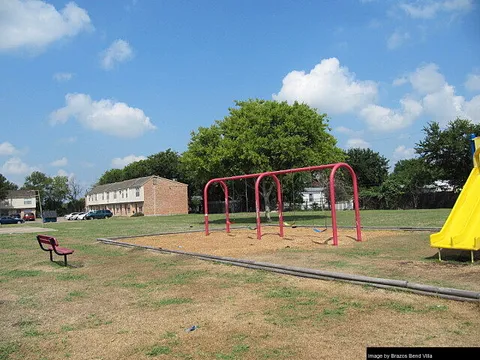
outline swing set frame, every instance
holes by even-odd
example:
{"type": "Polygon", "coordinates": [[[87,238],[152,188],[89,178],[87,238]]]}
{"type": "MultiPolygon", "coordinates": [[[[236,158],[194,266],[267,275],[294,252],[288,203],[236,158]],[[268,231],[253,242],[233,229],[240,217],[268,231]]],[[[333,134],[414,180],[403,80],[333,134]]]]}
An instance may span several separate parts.
{"type": "Polygon", "coordinates": [[[357,238],[356,241],[362,241],[361,227],[359,207],[359,197],[357,177],[353,169],[347,163],[336,163],[330,164],[266,172],[211,179],[207,183],[204,188],[204,205],[205,227],[205,235],[209,235],[208,194],[208,190],[211,185],[218,182],[224,191],[225,199],[226,232],[230,233],[230,222],[228,194],[228,187],[225,182],[228,180],[235,180],[256,178],[255,187],[256,227],[257,239],[260,240],[262,236],[260,197],[260,183],[266,177],[271,177],[275,183],[277,188],[277,200],[279,219],[279,236],[284,238],[283,201],[282,185],[277,176],[292,173],[312,171],[328,169],[332,169],[330,176],[330,193],[333,245],[338,247],[338,231],[335,201],[335,177],[336,171],[340,168],[346,168],[349,172],[352,178],[354,207],[357,238]]]}

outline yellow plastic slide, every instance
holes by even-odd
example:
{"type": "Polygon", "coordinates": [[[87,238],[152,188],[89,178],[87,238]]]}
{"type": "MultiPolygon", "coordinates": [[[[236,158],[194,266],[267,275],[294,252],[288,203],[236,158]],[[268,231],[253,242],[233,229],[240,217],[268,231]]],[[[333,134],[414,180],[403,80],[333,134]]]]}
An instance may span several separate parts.
{"type": "Polygon", "coordinates": [[[458,198],[441,231],[430,236],[430,241],[431,247],[440,248],[446,248],[466,250],[480,250],[480,172],[479,168],[475,166],[472,170],[458,198]]]}

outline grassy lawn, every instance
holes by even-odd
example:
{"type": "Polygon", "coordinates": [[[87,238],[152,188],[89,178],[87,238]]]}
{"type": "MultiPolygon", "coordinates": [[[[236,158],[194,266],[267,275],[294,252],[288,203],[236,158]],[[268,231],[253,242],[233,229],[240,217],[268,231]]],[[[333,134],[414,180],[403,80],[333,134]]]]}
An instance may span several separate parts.
{"type": "MultiPolygon", "coordinates": [[[[75,253],[69,258],[69,267],[62,267],[60,259],[52,264],[36,243],[35,234],[0,234],[0,360],[13,359],[146,359],[158,358],[185,359],[316,359],[328,358],[341,359],[364,358],[366,346],[477,346],[480,321],[478,304],[471,304],[347,284],[296,278],[201,261],[183,256],[158,254],[142,250],[119,248],[98,243],[96,238],[178,231],[202,228],[203,215],[162,217],[116,218],[105,220],[49,223],[44,225],[57,231],[48,233],[58,238],[61,245],[75,249],[75,253]],[[195,331],[185,331],[195,325],[195,331]]],[[[362,212],[363,224],[367,226],[426,226],[441,227],[448,213],[447,209],[427,211],[362,212]]],[[[351,250],[338,257],[325,260],[338,269],[347,268],[351,258],[357,259],[359,255],[351,250]]],[[[380,267],[384,250],[367,249],[363,249],[364,258],[380,267]]],[[[352,225],[352,212],[339,212],[339,224],[352,225]]],[[[297,223],[313,221],[309,213],[297,213],[297,223]]],[[[235,214],[240,224],[250,222],[252,214],[235,214]]],[[[212,216],[215,226],[221,227],[221,216],[212,216]]],[[[304,253],[284,251],[287,256],[300,256],[304,253]]]]}

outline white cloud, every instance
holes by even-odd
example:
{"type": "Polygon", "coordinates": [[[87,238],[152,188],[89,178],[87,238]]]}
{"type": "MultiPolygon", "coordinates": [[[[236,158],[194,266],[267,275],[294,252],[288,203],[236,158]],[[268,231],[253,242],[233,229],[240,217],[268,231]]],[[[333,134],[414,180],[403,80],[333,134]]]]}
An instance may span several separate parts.
{"type": "Polygon", "coordinates": [[[33,171],[34,169],[30,167],[26,164],[19,158],[17,157],[13,157],[6,161],[3,165],[1,169],[3,174],[18,175],[25,175],[33,171]]]}
{"type": "Polygon", "coordinates": [[[53,42],[66,37],[73,37],[83,31],[93,29],[87,11],[79,7],[73,2],[68,3],[62,10],[57,11],[54,6],[43,1],[37,0],[2,0],[0,3],[0,35],[0,51],[10,51],[20,49],[24,49],[38,51],[43,49],[53,42]]]}
{"type": "Polygon", "coordinates": [[[395,131],[410,126],[416,118],[420,116],[422,112],[422,105],[418,102],[409,98],[404,98],[400,100],[402,108],[401,110],[395,110],[377,105],[371,104],[360,111],[360,116],[363,117],[372,131],[395,131]]]}
{"type": "Polygon", "coordinates": [[[106,70],[110,70],[114,68],[117,64],[131,60],[133,57],[133,51],[131,47],[128,42],[121,39],[117,39],[106,50],[101,53],[101,63],[102,67],[106,70]]]}
{"type": "Polygon", "coordinates": [[[416,1],[415,4],[404,2],[399,5],[402,10],[408,15],[413,18],[424,19],[431,19],[437,16],[437,14],[442,12],[447,13],[455,14],[456,13],[467,12],[473,9],[473,0],[446,0],[442,1],[436,0],[424,0],[422,1],[416,1]]]}
{"type": "Polygon", "coordinates": [[[141,109],[130,107],[126,103],[105,99],[97,101],[93,101],[89,95],[83,94],[68,94],[65,96],[66,102],[66,106],[55,111],[50,114],[50,123],[53,125],[60,123],[65,123],[70,118],[74,118],[87,128],[95,131],[99,131],[114,136],[135,138],[147,131],[157,129],[141,109]]]}
{"type": "Polygon", "coordinates": [[[407,32],[401,32],[400,30],[396,30],[395,32],[391,34],[389,38],[387,40],[387,45],[388,49],[393,50],[398,48],[404,44],[410,37],[410,34],[407,32]]]}
{"type": "Polygon", "coordinates": [[[412,148],[407,148],[406,146],[402,145],[400,145],[394,150],[393,157],[394,160],[399,161],[397,160],[409,159],[413,158],[415,154],[415,150],[412,148]]]}
{"type": "Polygon", "coordinates": [[[278,94],[272,94],[273,99],[279,101],[286,101],[290,103],[297,101],[305,103],[316,108],[321,112],[332,114],[350,113],[360,109],[376,100],[378,91],[377,84],[372,81],[364,81],[356,80],[355,74],[350,72],[347,67],[341,67],[338,58],[331,58],[329,59],[324,59],[318,64],[308,73],[301,71],[293,71],[286,75],[282,82],[282,87],[278,94]]]}
{"type": "Polygon", "coordinates": [[[56,160],[50,163],[51,166],[58,167],[66,166],[68,163],[68,159],[65,157],[62,158],[57,160],[56,160]]]}
{"type": "Polygon", "coordinates": [[[12,155],[18,152],[18,151],[11,143],[7,142],[2,142],[4,143],[0,143],[0,156],[3,155],[12,155]]]}
{"type": "Polygon", "coordinates": [[[466,89],[473,92],[474,91],[480,91],[480,74],[468,74],[467,77],[465,84],[466,89]]]}
{"type": "Polygon", "coordinates": [[[422,94],[428,94],[440,90],[446,83],[444,76],[438,72],[439,68],[435,63],[429,63],[418,68],[412,73],[408,77],[408,78],[412,85],[413,89],[422,94]]]}
{"type": "Polygon", "coordinates": [[[370,148],[371,144],[366,141],[360,138],[352,138],[347,141],[346,147],[349,148],[361,148],[363,149],[370,148]]]}
{"type": "Polygon", "coordinates": [[[58,82],[65,82],[71,80],[74,74],[70,73],[66,73],[58,72],[53,75],[53,79],[58,82]]]}
{"type": "Polygon", "coordinates": [[[144,156],[136,156],[132,154],[133,155],[129,155],[122,158],[114,158],[111,163],[112,167],[121,169],[122,168],[131,163],[142,160],[144,160],[147,158],[144,156]]]}
{"type": "Polygon", "coordinates": [[[420,98],[419,102],[421,103],[424,113],[430,116],[433,120],[438,122],[442,125],[446,125],[449,121],[453,121],[457,117],[469,119],[476,122],[480,122],[480,94],[469,100],[462,96],[456,94],[455,87],[449,84],[439,70],[436,64],[431,63],[418,68],[408,76],[409,81],[413,89],[420,98]]]}

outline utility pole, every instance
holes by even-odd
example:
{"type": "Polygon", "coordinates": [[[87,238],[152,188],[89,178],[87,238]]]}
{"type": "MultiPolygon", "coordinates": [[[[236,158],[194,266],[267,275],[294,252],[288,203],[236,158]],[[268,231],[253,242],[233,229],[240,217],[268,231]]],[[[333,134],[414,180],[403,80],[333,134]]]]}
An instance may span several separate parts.
{"type": "Polygon", "coordinates": [[[40,194],[40,190],[35,190],[36,193],[38,193],[38,197],[40,212],[40,216],[42,220],[42,226],[44,226],[43,223],[43,212],[41,200],[40,194]]]}

